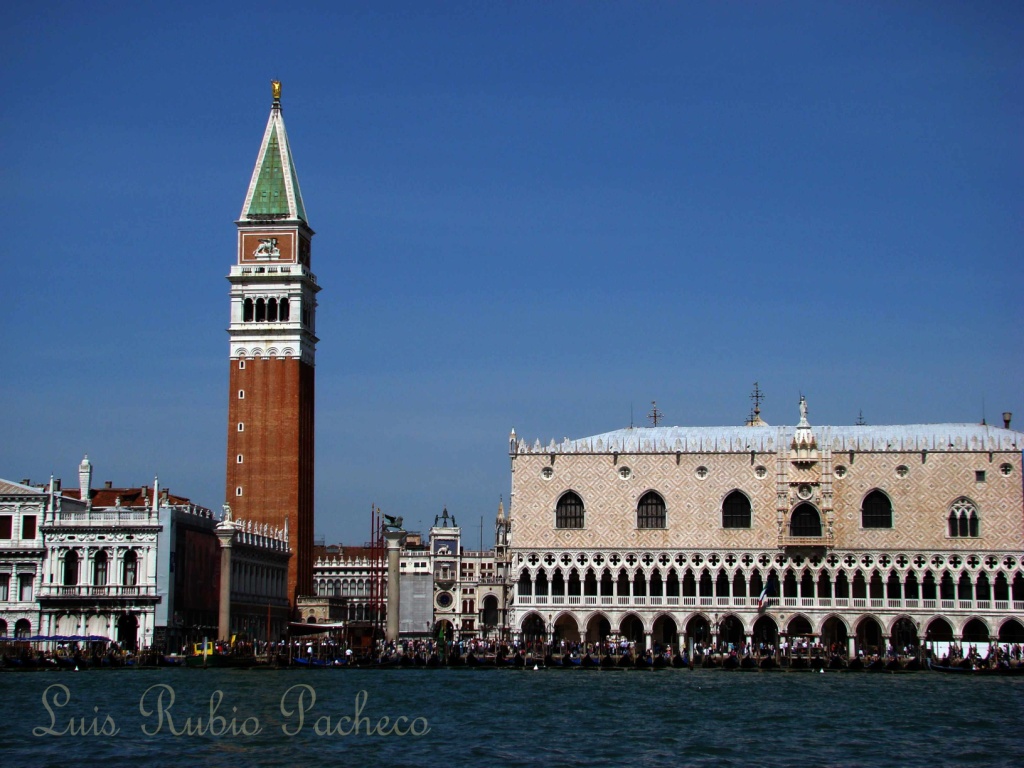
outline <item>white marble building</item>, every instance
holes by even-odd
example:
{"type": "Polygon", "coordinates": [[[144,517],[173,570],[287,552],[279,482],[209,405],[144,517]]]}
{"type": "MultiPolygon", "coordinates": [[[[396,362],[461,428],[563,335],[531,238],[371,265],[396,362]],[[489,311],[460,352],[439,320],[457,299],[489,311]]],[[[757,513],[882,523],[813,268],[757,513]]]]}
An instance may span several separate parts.
{"type": "Polygon", "coordinates": [[[0,479],[0,637],[27,637],[39,634],[39,621],[40,613],[37,592],[45,556],[40,525],[50,501],[50,491],[22,483],[18,483],[0,479]]]}

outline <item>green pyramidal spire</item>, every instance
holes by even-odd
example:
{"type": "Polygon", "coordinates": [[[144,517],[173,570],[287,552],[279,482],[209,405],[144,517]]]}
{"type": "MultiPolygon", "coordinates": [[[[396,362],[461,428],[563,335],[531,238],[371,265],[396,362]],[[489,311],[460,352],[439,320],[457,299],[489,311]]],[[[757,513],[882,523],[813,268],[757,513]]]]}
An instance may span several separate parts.
{"type": "Polygon", "coordinates": [[[302,221],[308,223],[282,115],[280,101],[280,84],[275,82],[272,108],[242,211],[241,219],[259,219],[270,218],[302,221]]]}

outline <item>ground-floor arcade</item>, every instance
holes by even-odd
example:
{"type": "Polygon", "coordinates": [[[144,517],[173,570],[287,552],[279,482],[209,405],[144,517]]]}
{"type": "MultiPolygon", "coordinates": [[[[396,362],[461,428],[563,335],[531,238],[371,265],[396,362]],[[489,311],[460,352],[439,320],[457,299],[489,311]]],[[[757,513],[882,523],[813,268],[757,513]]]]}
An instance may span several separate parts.
{"type": "Polygon", "coordinates": [[[815,648],[849,657],[882,655],[893,652],[914,657],[924,650],[941,657],[954,646],[984,655],[992,644],[1017,645],[1024,643],[1024,620],[1018,615],[989,616],[944,614],[797,612],[779,611],[778,599],[769,599],[764,610],[752,611],[707,612],[572,610],[550,611],[526,610],[516,617],[515,638],[528,645],[540,642],[553,646],[592,647],[628,644],[638,652],[692,652],[696,649],[713,649],[717,651],[750,650],[756,654],[776,654],[782,649],[815,648]]]}

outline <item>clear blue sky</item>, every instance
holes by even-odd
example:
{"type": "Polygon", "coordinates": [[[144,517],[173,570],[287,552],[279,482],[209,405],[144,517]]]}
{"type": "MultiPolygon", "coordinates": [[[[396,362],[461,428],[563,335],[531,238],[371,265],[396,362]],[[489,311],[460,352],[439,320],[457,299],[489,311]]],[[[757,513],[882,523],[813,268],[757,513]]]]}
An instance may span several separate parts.
{"type": "Polygon", "coordinates": [[[0,477],[75,482],[77,462],[88,452],[100,482],[161,483],[212,508],[223,502],[226,439],[228,286],[239,214],[270,106],[270,79],[282,79],[284,113],[314,238],[313,266],[321,284],[317,368],[317,534],[351,543],[367,539],[370,504],[424,525],[447,504],[475,542],[481,514],[489,534],[499,496],[509,492],[507,433],[544,440],[590,435],[638,423],[655,399],[671,425],[741,424],[755,379],[767,394],[762,416],[771,423],[795,423],[800,391],[816,424],[912,423],[998,420],[1006,409],[1024,426],[1024,320],[1022,252],[1024,180],[1024,3],[677,3],[14,3],[4,14],[1,188],[7,226],[0,303],[3,420],[0,477]]]}

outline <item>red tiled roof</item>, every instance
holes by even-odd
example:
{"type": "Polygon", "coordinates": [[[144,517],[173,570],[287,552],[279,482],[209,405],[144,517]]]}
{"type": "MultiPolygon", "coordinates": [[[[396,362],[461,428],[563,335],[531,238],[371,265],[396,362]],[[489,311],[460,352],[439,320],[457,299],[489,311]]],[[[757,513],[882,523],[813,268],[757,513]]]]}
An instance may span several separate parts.
{"type": "MultiPolygon", "coordinates": [[[[138,488],[112,488],[90,489],[90,496],[94,507],[111,507],[115,506],[119,497],[121,506],[130,507],[152,506],[152,488],[138,488]]],[[[161,503],[163,503],[164,494],[167,493],[167,503],[174,505],[188,505],[192,503],[188,498],[169,493],[166,488],[160,488],[161,503]]],[[[80,500],[81,493],[79,489],[63,489],[63,496],[80,500]]]]}

